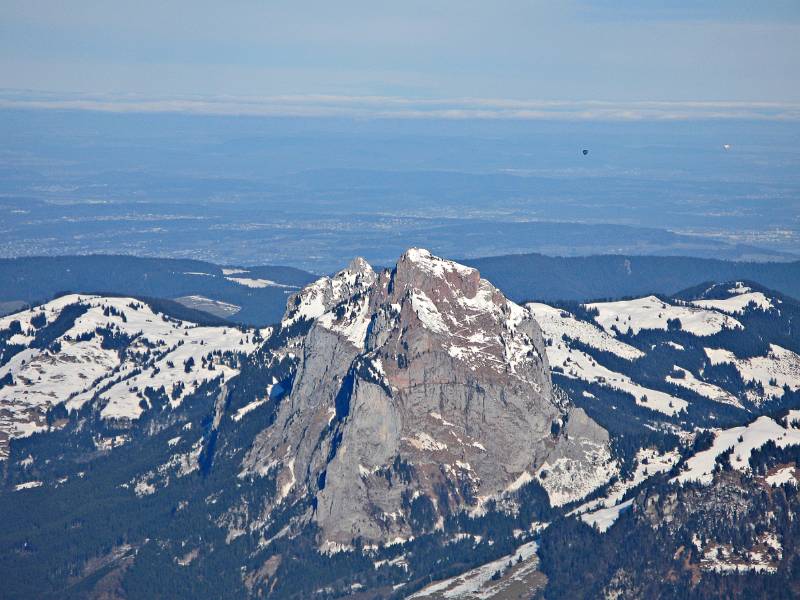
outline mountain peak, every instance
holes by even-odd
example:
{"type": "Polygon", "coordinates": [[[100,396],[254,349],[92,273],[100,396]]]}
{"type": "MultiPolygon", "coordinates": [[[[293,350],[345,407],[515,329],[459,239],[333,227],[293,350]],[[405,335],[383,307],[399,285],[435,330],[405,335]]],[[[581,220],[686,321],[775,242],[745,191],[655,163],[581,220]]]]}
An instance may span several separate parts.
{"type": "Polygon", "coordinates": [[[374,272],[372,267],[364,258],[359,256],[355,258],[349,263],[347,269],[344,271],[354,274],[365,274],[369,273],[374,272]]]}
{"type": "Polygon", "coordinates": [[[374,282],[377,275],[367,261],[360,257],[356,257],[350,263],[347,268],[331,276],[322,277],[290,297],[287,303],[287,309],[282,322],[284,329],[300,321],[312,321],[320,317],[338,305],[344,300],[351,297],[360,291],[368,289],[374,282]]]}
{"type": "Polygon", "coordinates": [[[477,291],[480,274],[476,269],[462,265],[458,263],[432,255],[427,249],[411,248],[404,253],[397,262],[395,279],[408,286],[409,285],[425,291],[439,282],[445,281],[453,287],[459,288],[460,292],[471,298],[477,291]]]}
{"type": "Polygon", "coordinates": [[[542,378],[526,371],[538,372],[542,366],[547,369],[540,331],[528,310],[510,301],[475,269],[431,255],[427,250],[411,249],[401,256],[394,271],[383,274],[385,285],[380,285],[373,306],[388,308],[391,318],[377,320],[374,337],[382,330],[384,336],[393,337],[389,332],[394,328],[398,339],[405,335],[405,344],[422,336],[426,347],[434,344],[455,360],[466,364],[472,372],[484,371],[504,376],[508,374],[544,384],[542,378]],[[424,335],[416,334],[417,330],[425,331],[424,335]]]}
{"type": "Polygon", "coordinates": [[[440,518],[465,510],[478,510],[490,499],[505,496],[531,480],[546,461],[571,460],[579,471],[595,459],[584,459],[585,447],[607,460],[605,432],[594,423],[581,429],[585,445],[573,448],[571,439],[553,437],[551,426],[565,416],[566,410],[553,394],[541,331],[529,311],[510,301],[474,269],[432,255],[428,250],[413,248],[401,255],[394,269],[377,274],[360,259],[332,278],[322,278],[290,299],[284,326],[305,320],[310,328],[298,338],[302,351],[291,394],[282,405],[275,426],[265,431],[245,460],[245,473],[276,477],[277,503],[314,497],[314,517],[327,544],[342,545],[359,536],[372,542],[408,537],[436,527],[435,521],[421,526],[410,516],[411,506],[426,502],[440,518]]]}

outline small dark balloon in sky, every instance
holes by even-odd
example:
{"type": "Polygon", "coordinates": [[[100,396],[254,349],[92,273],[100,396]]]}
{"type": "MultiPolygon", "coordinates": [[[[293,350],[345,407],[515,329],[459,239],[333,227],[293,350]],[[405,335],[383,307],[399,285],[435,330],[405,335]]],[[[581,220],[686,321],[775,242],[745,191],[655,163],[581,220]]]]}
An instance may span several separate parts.
{"type": "Polygon", "coordinates": [[[588,155],[588,149],[584,149],[583,148],[582,153],[584,156],[588,155]]]}

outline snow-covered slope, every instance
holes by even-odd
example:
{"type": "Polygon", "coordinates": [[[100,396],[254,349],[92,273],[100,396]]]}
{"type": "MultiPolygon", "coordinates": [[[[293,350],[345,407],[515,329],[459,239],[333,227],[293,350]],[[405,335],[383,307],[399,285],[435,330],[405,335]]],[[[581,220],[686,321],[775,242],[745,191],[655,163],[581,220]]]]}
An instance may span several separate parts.
{"type": "MultiPolygon", "coordinates": [[[[0,319],[0,331],[21,331],[9,337],[5,352],[9,354],[15,345],[24,347],[0,366],[0,380],[6,379],[0,390],[0,434],[8,438],[28,435],[46,428],[45,416],[48,409],[63,402],[68,410],[78,409],[91,400],[100,404],[102,417],[113,419],[136,419],[153,401],[148,395],[160,390],[174,407],[205,382],[214,379],[225,381],[237,374],[235,354],[252,352],[262,335],[268,333],[230,327],[208,327],[178,320],[154,311],[149,305],[135,299],[78,295],[66,295],[44,305],[0,319]],[[36,343],[47,335],[46,345],[36,343]],[[50,337],[48,328],[56,329],[50,337]]],[[[4,456],[7,444],[0,437],[0,457],[4,456]]]]}
{"type": "Polygon", "coordinates": [[[607,493],[601,497],[585,503],[577,508],[571,514],[579,515],[583,521],[595,527],[601,532],[605,531],[615,522],[621,511],[630,506],[630,501],[623,502],[625,493],[641,484],[651,477],[670,470],[678,461],[680,457],[676,451],[661,453],[651,448],[642,448],[637,452],[634,472],[629,478],[617,480],[607,493]]]}
{"type": "Polygon", "coordinates": [[[737,371],[745,382],[756,382],[763,387],[763,393],[748,390],[748,394],[753,400],[758,400],[760,396],[778,397],[784,394],[785,387],[794,392],[800,388],[800,355],[774,344],[770,344],[769,350],[765,355],[746,358],[739,358],[732,352],[723,348],[704,348],[705,352],[712,365],[730,364],[734,366],[737,371]]]}
{"type": "Polygon", "coordinates": [[[696,481],[702,483],[711,483],[717,459],[724,453],[730,451],[730,465],[735,469],[742,471],[750,471],[749,459],[753,450],[761,448],[770,440],[779,448],[800,445],[800,427],[797,421],[800,411],[792,411],[785,420],[785,426],[768,417],[763,416],[746,425],[723,430],[714,431],[714,439],[711,447],[691,457],[686,463],[686,469],[675,478],[679,482],[696,481]]]}
{"type": "Polygon", "coordinates": [[[726,329],[742,328],[742,325],[736,319],[718,311],[668,303],[655,296],[648,296],[639,299],[611,302],[591,303],[586,305],[588,309],[598,311],[595,321],[606,331],[615,335],[629,331],[635,334],[644,329],[668,330],[671,320],[676,328],[700,336],[712,335],[726,329]]]}
{"type": "Polygon", "coordinates": [[[598,350],[609,352],[628,360],[634,360],[643,356],[644,352],[619,340],[615,337],[593,323],[578,319],[567,311],[539,303],[528,303],[527,305],[542,328],[543,332],[552,339],[560,339],[565,336],[570,339],[579,341],[598,350]]]}
{"type": "Polygon", "coordinates": [[[731,315],[742,314],[749,308],[764,311],[777,307],[783,302],[779,299],[774,299],[767,297],[762,291],[755,291],[741,282],[737,282],[726,290],[730,296],[721,298],[705,298],[690,301],[692,305],[704,308],[720,311],[731,315]]]}
{"type": "Polygon", "coordinates": [[[663,299],[652,296],[622,301],[591,303],[569,311],[534,302],[527,305],[543,329],[550,365],[561,376],[582,382],[591,390],[585,393],[596,395],[606,389],[629,394],[637,406],[674,416],[702,398],[741,410],[784,398],[786,393],[800,391],[800,337],[793,333],[799,308],[795,304],[738,282],[708,287],[695,299],[663,299]],[[739,374],[733,378],[725,371],[728,365],[739,374]]]}

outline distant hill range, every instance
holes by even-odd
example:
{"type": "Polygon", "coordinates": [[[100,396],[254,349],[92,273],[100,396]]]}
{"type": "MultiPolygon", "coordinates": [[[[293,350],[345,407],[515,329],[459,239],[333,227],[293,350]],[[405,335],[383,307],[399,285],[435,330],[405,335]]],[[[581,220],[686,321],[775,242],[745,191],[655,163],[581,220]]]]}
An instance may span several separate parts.
{"type": "Polygon", "coordinates": [[[318,278],[307,272],[289,267],[269,266],[239,268],[218,266],[204,261],[107,255],[39,257],[0,260],[0,308],[8,302],[8,312],[18,309],[20,303],[38,303],[65,292],[110,294],[173,299],[190,308],[207,312],[234,322],[263,324],[278,321],[285,310],[287,296],[318,278]]]}
{"type": "MultiPolygon", "coordinates": [[[[289,295],[317,278],[314,274],[290,267],[274,266],[244,267],[224,267],[203,261],[106,255],[41,257],[0,260],[0,314],[11,312],[24,304],[41,302],[65,292],[119,294],[173,299],[190,308],[203,311],[233,322],[262,326],[280,321],[289,295]]],[[[670,257],[607,255],[583,257],[552,257],[536,253],[461,260],[464,264],[475,267],[510,298],[518,302],[532,300],[550,301],[563,300],[582,302],[592,300],[651,294],[673,294],[701,283],[740,280],[752,281],[792,297],[800,298],[800,262],[739,262],[689,257],[670,257]]]]}
{"type": "Polygon", "coordinates": [[[512,255],[461,260],[462,263],[477,268],[484,277],[496,285],[510,298],[518,302],[528,300],[562,300],[583,301],[649,294],[674,294],[684,289],[706,282],[721,282],[735,280],[749,280],[796,298],[800,297],[800,261],[788,262],[743,262],[687,257],[605,255],[582,257],[554,257],[537,254],[512,255]]]}

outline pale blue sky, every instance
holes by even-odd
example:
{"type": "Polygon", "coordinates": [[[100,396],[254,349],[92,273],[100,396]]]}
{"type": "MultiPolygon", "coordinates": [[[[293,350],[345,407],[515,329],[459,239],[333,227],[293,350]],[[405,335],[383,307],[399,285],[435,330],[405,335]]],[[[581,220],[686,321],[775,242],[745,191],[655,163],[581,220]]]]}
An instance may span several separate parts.
{"type": "MultiPolygon", "coordinates": [[[[160,101],[195,96],[266,97],[308,95],[393,97],[372,102],[390,107],[403,99],[439,99],[459,110],[458,99],[473,98],[502,100],[604,101],[625,111],[643,101],[667,101],[686,108],[688,102],[766,102],[798,106],[800,95],[800,1],[779,2],[730,0],[713,2],[566,2],[441,0],[393,2],[359,1],[276,1],[186,2],[139,0],[135,2],[0,0],[0,89],[24,89],[84,95],[131,95],[131,103],[146,97],[160,101]]],[[[325,101],[337,106],[353,102],[351,98],[325,101]]],[[[722,103],[713,110],[739,110],[722,103]]]]}

